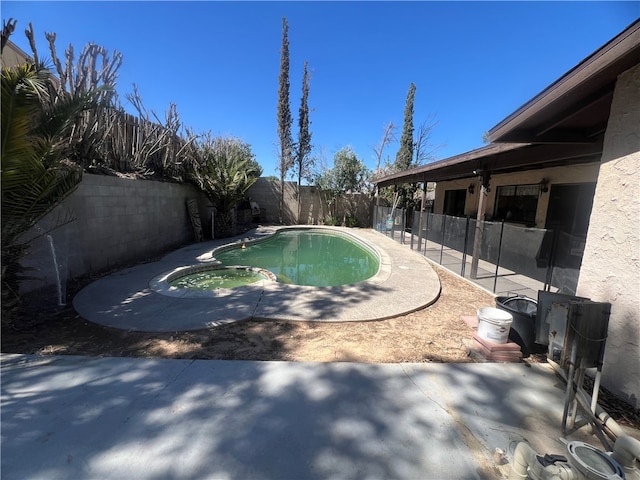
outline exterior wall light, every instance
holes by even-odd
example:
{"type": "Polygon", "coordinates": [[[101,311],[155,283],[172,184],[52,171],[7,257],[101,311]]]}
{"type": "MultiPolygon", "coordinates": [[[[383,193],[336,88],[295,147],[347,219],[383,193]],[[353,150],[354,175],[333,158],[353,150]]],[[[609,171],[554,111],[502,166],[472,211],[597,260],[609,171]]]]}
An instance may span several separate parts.
{"type": "Polygon", "coordinates": [[[544,178],[539,182],[541,192],[544,193],[548,192],[549,188],[548,186],[549,182],[546,178],[544,178]]]}
{"type": "Polygon", "coordinates": [[[468,189],[469,194],[474,194],[474,191],[475,187],[473,183],[471,183],[471,185],[470,183],[468,187],[467,191],[468,189]]]}

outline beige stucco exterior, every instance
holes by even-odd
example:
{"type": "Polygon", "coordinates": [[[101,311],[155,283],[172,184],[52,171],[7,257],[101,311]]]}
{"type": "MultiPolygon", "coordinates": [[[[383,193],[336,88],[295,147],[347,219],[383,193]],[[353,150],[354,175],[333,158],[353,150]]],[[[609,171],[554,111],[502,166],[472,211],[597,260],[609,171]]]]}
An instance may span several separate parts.
{"type": "Polygon", "coordinates": [[[640,407],[640,96],[640,65],[621,74],[617,81],[605,138],[602,157],[586,245],[579,277],[577,294],[597,301],[610,302],[612,306],[603,373],[603,385],[624,398],[631,404],[640,407]]]}
{"type": "Polygon", "coordinates": [[[9,68],[25,62],[29,57],[29,55],[13,43],[10,41],[8,41],[3,50],[1,56],[2,66],[9,68]]]}
{"type": "MultiPolygon", "coordinates": [[[[636,408],[640,407],[640,93],[640,64],[618,76],[604,141],[601,162],[518,172],[491,176],[490,190],[486,200],[485,218],[491,220],[498,186],[532,184],[539,183],[544,177],[549,185],[596,182],[596,187],[585,249],[581,267],[576,295],[588,298],[594,301],[611,303],[612,307],[604,362],[602,384],[636,408]]],[[[480,186],[479,179],[473,177],[438,183],[435,196],[434,213],[443,213],[445,190],[466,189],[465,215],[476,217],[480,186]],[[473,193],[468,193],[469,184],[474,186],[473,193]]],[[[549,193],[540,192],[535,219],[536,227],[544,229],[549,203],[549,193]]]]}
{"type": "MultiPolygon", "coordinates": [[[[497,187],[512,185],[539,184],[542,179],[546,179],[549,187],[554,184],[568,184],[597,182],[599,165],[595,163],[573,165],[569,167],[557,167],[496,175],[491,177],[489,186],[490,190],[486,199],[485,219],[490,220],[494,209],[497,187]]],[[[480,181],[476,177],[437,183],[434,208],[434,213],[443,213],[445,190],[467,189],[467,196],[465,206],[465,214],[475,218],[478,206],[478,197],[480,190],[480,181]],[[473,187],[473,193],[469,193],[468,188],[471,183],[473,187]]],[[[549,201],[549,193],[540,193],[536,214],[536,228],[544,228],[549,201]]]]}
{"type": "MultiPolygon", "coordinates": [[[[569,290],[594,301],[611,303],[611,308],[602,382],[605,387],[635,407],[640,407],[640,66],[637,61],[640,50],[640,19],[618,35],[487,132],[491,144],[429,165],[377,179],[377,186],[384,186],[439,178],[434,203],[434,213],[444,213],[445,197],[452,201],[447,213],[491,220],[495,210],[497,189],[501,186],[539,184],[544,177],[548,191],[537,190],[538,199],[533,213],[535,189],[522,189],[522,199],[510,198],[512,192],[506,192],[499,216],[507,218],[512,204],[516,209],[510,218],[544,229],[549,212],[549,223],[559,232],[578,232],[580,238],[565,246],[571,256],[581,248],[583,253],[578,282],[569,290]],[[488,195],[483,195],[476,169],[484,176],[491,174],[488,195]],[[579,188],[552,188],[571,185],[582,184],[579,188]],[[523,172],[497,173],[526,168],[523,172]],[[546,169],[536,168],[543,165],[557,165],[546,169]],[[468,175],[458,180],[447,180],[461,175],[468,175]],[[459,191],[449,197],[446,192],[459,191]]],[[[476,234],[472,265],[478,261],[481,236],[476,234]]]]}

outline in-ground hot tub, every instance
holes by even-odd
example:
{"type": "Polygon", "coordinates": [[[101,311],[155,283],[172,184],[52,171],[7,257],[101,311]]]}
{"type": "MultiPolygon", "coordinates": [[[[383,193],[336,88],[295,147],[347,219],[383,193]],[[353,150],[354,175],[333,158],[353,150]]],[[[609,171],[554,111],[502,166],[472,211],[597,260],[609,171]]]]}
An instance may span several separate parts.
{"type": "Polygon", "coordinates": [[[210,264],[181,267],[170,272],[166,272],[153,278],[149,285],[152,290],[163,295],[181,297],[185,296],[194,297],[208,297],[220,289],[234,289],[268,281],[275,282],[277,277],[269,270],[247,266],[225,266],[216,262],[210,264]]]}

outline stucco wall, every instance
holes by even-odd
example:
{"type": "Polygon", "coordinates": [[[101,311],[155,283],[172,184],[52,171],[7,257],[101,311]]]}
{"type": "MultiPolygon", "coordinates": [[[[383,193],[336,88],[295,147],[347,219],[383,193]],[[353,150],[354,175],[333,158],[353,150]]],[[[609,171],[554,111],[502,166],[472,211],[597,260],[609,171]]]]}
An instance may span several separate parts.
{"type": "Polygon", "coordinates": [[[640,75],[640,65],[618,76],[603,148],[603,153],[579,280],[577,294],[598,301],[608,302],[612,304],[602,381],[603,385],[627,400],[633,405],[640,408],[640,190],[640,75]]]}
{"type": "MultiPolygon", "coordinates": [[[[490,180],[490,191],[486,199],[486,218],[491,219],[494,209],[497,187],[502,186],[530,184],[538,184],[544,177],[548,182],[549,189],[552,184],[567,184],[597,182],[598,176],[599,163],[594,163],[576,165],[569,167],[557,167],[534,170],[523,172],[517,172],[492,176],[490,180]]],[[[474,184],[474,193],[470,194],[467,190],[467,195],[465,207],[465,215],[476,217],[480,187],[479,181],[475,178],[467,178],[453,181],[441,182],[437,184],[434,208],[435,213],[443,213],[445,190],[460,189],[467,189],[470,184],[474,184]]],[[[540,194],[536,212],[536,227],[544,229],[549,201],[549,192],[540,194]]]]}
{"type": "Polygon", "coordinates": [[[9,40],[5,46],[2,52],[1,57],[1,61],[2,67],[10,68],[15,66],[26,62],[29,57],[29,55],[12,42],[9,40]]]}
{"type": "MultiPolygon", "coordinates": [[[[138,261],[168,250],[179,245],[194,241],[194,236],[186,205],[187,198],[195,198],[199,200],[201,216],[208,212],[206,199],[192,186],[150,181],[133,180],[114,177],[85,174],[77,190],[46,218],[41,222],[42,229],[47,232],[52,225],[73,217],[73,221],[51,232],[59,263],[62,267],[64,276],[73,278],[92,273],[102,272],[124,263],[138,261]]],[[[53,283],[55,273],[52,267],[50,248],[46,238],[39,238],[34,244],[23,264],[37,269],[33,274],[38,277],[37,281],[25,282],[22,288],[26,291],[53,283]]]]}

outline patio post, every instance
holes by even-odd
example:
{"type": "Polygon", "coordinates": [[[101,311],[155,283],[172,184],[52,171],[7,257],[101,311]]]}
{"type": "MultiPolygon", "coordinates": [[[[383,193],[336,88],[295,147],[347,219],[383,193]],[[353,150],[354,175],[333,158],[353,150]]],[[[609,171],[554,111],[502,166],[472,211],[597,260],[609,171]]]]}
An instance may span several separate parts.
{"type": "Polygon", "coordinates": [[[426,195],[427,183],[425,178],[421,194],[421,204],[419,216],[418,229],[418,243],[417,250],[420,251],[421,249],[422,240],[421,238],[423,226],[423,212],[425,211],[426,201],[426,195]]]}
{"type": "Polygon", "coordinates": [[[489,190],[490,172],[485,170],[473,171],[481,177],[481,190],[479,195],[476,226],[472,256],[470,279],[477,279],[478,266],[481,248],[484,225],[484,220],[486,205],[486,200],[489,190]]]}

